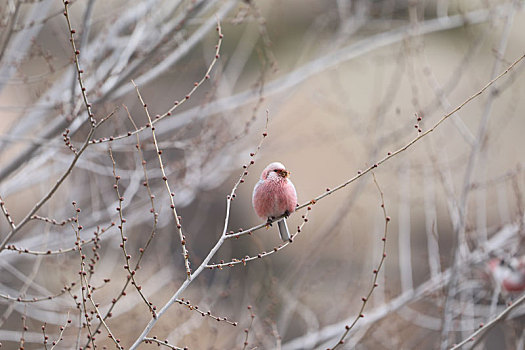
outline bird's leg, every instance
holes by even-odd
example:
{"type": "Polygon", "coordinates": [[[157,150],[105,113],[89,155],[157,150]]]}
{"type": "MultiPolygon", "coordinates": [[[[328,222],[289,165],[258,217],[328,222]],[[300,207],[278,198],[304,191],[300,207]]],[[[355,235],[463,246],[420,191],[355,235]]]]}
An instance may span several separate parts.
{"type": "Polygon", "coordinates": [[[288,218],[289,217],[291,213],[287,210],[286,210],[283,215],[284,215],[285,218],[288,218]]]}
{"type": "Polygon", "coordinates": [[[272,223],[275,218],[276,217],[268,217],[267,223],[266,224],[266,228],[268,229],[270,229],[268,228],[272,226],[272,223]]]}

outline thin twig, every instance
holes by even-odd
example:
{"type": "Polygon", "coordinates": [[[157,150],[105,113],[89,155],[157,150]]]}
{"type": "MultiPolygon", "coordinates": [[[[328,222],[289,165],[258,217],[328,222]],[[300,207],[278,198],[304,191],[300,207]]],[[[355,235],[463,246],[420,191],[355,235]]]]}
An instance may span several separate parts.
{"type": "Polygon", "coordinates": [[[12,218],[7,209],[5,205],[5,203],[1,196],[0,197],[0,207],[9,224],[13,230],[16,229],[16,225],[14,223],[12,218]]]}
{"type": "MultiPolygon", "coordinates": [[[[155,209],[154,198],[149,182],[149,179],[146,166],[146,162],[144,157],[140,140],[139,133],[136,133],[136,138],[137,142],[136,146],[141,162],[143,168],[144,176],[144,182],[143,184],[146,188],[150,199],[151,207],[151,211],[153,219],[152,231],[144,247],[139,250],[139,255],[135,269],[137,269],[142,259],[145,252],[149,246],[157,230],[158,218],[158,214],[155,209]]],[[[128,116],[128,118],[131,122],[136,130],[138,130],[138,128],[126,106],[124,106],[128,116]]]]}
{"type": "Polygon", "coordinates": [[[89,300],[98,318],[106,330],[110,339],[111,339],[119,350],[123,350],[122,346],[118,343],[120,342],[113,334],[109,327],[103,319],[97,304],[93,298],[93,291],[86,277],[87,273],[85,270],[85,261],[86,256],[84,255],[80,246],[80,231],[82,227],[79,222],[78,215],[80,209],[76,207],[76,203],[73,202],[77,215],[76,226],[73,226],[79,248],[78,250],[80,259],[80,269],[79,273],[80,277],[81,287],[80,294],[81,292],[82,305],[86,322],[86,326],[88,330],[88,338],[94,349],[96,349],[95,340],[95,333],[92,329],[92,327],[87,309],[87,300],[89,300]]]}
{"type": "Polygon", "coordinates": [[[252,310],[252,308],[253,307],[249,306],[247,307],[250,312],[250,322],[249,327],[244,330],[245,334],[245,337],[242,350],[244,350],[246,349],[248,345],[248,341],[249,333],[252,327],[254,321],[255,315],[252,310]]]}
{"type": "Polygon", "coordinates": [[[162,174],[162,178],[165,184],[170,200],[171,207],[182,248],[182,252],[187,278],[191,278],[191,271],[188,251],[186,247],[186,238],[183,233],[181,224],[179,216],[178,216],[174,200],[175,193],[171,191],[171,190],[165,170],[162,158],[162,152],[159,148],[155,131],[149,111],[146,104],[143,99],[138,88],[132,79],[132,84],[134,85],[139,99],[144,109],[149,122],[147,125],[151,127],[153,142],[155,147],[159,162],[160,167],[162,174]]]}
{"type": "Polygon", "coordinates": [[[22,298],[21,296],[17,297],[13,297],[6,294],[4,294],[0,293],[0,298],[11,301],[23,303],[34,303],[42,301],[46,301],[54,299],[62,295],[71,290],[71,288],[75,285],[74,281],[70,286],[65,286],[60,292],[53,295],[51,295],[43,297],[36,297],[28,299],[22,298]]]}
{"type": "Polygon", "coordinates": [[[283,249],[293,242],[296,236],[302,231],[303,227],[308,221],[308,214],[311,209],[310,205],[302,216],[302,223],[297,227],[297,231],[291,235],[290,240],[282,243],[272,249],[268,252],[264,251],[254,256],[246,256],[242,258],[237,259],[235,258],[228,262],[221,261],[220,263],[206,265],[206,268],[211,269],[217,268],[221,269],[225,267],[231,267],[241,264],[245,266],[248,262],[266,257],[283,249]]]}
{"type": "Polygon", "coordinates": [[[49,338],[46,334],[45,329],[47,324],[44,321],[44,324],[41,329],[42,329],[43,337],[43,342],[45,350],[48,350],[47,346],[48,338],[49,338]]]}
{"type": "Polygon", "coordinates": [[[160,346],[164,346],[170,348],[168,349],[177,350],[186,350],[189,348],[182,348],[169,344],[170,343],[166,340],[160,340],[156,337],[147,337],[143,339],[145,343],[155,343],[159,345],[160,346]]]}
{"type": "Polygon", "coordinates": [[[345,326],[345,330],[336,345],[331,348],[333,350],[337,349],[340,345],[344,344],[345,339],[349,333],[354,327],[360,319],[364,317],[363,312],[371,296],[374,291],[378,286],[377,279],[386,258],[386,243],[387,239],[388,225],[391,217],[387,216],[384,199],[384,195],[378,183],[374,172],[372,172],[374,183],[379,193],[381,201],[381,207],[384,218],[384,228],[382,240],[382,255],[377,268],[373,270],[374,277],[373,278],[372,284],[366,296],[362,298],[362,304],[360,309],[357,315],[351,324],[345,326]]]}
{"type": "Polygon", "coordinates": [[[58,337],[57,340],[53,341],[52,346],[50,350],[52,350],[57,346],[62,339],[63,341],[63,334],[68,325],[72,322],[70,318],[69,320],[69,312],[68,312],[66,320],[67,319],[66,323],[62,326],[60,328],[60,332],[58,337]]]}
{"type": "Polygon", "coordinates": [[[450,350],[455,350],[459,349],[469,342],[479,337],[482,337],[487,334],[486,332],[494,327],[498,323],[504,320],[509,313],[525,302],[525,293],[520,298],[515,301],[508,307],[504,310],[491,321],[483,326],[473,333],[468,337],[461,342],[453,346],[450,350]]]}
{"type": "Polygon", "coordinates": [[[26,317],[27,319],[26,312],[26,307],[24,307],[24,311],[21,317],[22,321],[22,331],[20,337],[20,345],[19,349],[24,349],[25,341],[24,335],[28,328],[26,325],[26,317]]]}
{"type": "Polygon", "coordinates": [[[76,221],[75,219],[76,226],[72,225],[74,231],[76,236],[76,242],[79,247],[78,251],[79,253],[80,269],[79,273],[80,277],[80,281],[81,289],[80,287],[81,301],[82,309],[79,308],[82,317],[82,310],[86,323],[86,327],[88,331],[88,338],[92,345],[95,350],[96,347],[94,341],[94,334],[92,330],[87,307],[87,294],[90,293],[87,280],[83,277],[88,273],[85,270],[85,257],[80,246],[80,231],[82,227],[79,222],[79,216],[80,208],[77,209],[76,202],[72,202],[76,212],[76,221]]]}
{"type": "MultiPolygon", "coordinates": [[[[87,43],[91,26],[91,18],[95,1],[96,0],[89,0],[85,10],[83,18],[83,24],[80,36],[80,42],[78,50],[85,48],[87,43]]],[[[77,86],[75,76],[73,74],[73,78],[71,82],[71,93],[70,99],[71,111],[72,113],[75,103],[76,88],[77,86]]],[[[74,43],[71,35],[70,39],[72,43],[74,43]]],[[[80,60],[76,55],[78,61],[80,60]]],[[[75,47],[72,48],[76,51],[75,47]]],[[[80,66],[79,62],[77,65],[80,66]]]]}
{"type": "Polygon", "coordinates": [[[82,77],[83,71],[80,66],[79,57],[80,51],[76,46],[74,38],[74,35],[76,32],[72,27],[69,15],[69,0],[63,0],[64,8],[64,15],[66,19],[68,27],[70,39],[71,46],[74,53],[74,58],[77,76],[78,81],[82,96],[84,104],[86,108],[88,115],[89,120],[91,124],[91,129],[95,128],[96,124],[91,108],[91,105],[88,101],[86,90],[82,77]]]}
{"type": "Polygon", "coordinates": [[[120,195],[119,184],[120,177],[116,173],[116,162],[113,156],[112,151],[110,146],[108,150],[110,158],[112,162],[113,168],[113,174],[115,179],[115,183],[114,187],[118,200],[118,206],[116,209],[118,212],[120,223],[118,226],[121,238],[121,244],[120,246],[123,252],[126,263],[124,267],[128,273],[128,277],[142,299],[152,314],[155,319],[156,315],[155,308],[151,302],[149,302],[143,293],[141,286],[137,282],[135,278],[136,270],[134,269],[132,270],[130,266],[131,260],[131,255],[129,255],[126,249],[126,244],[127,238],[124,234],[124,225],[126,221],[123,215],[123,211],[122,202],[124,201],[124,197],[120,195]]]}
{"type": "MultiPolygon", "coordinates": [[[[78,246],[67,248],[63,248],[55,250],[50,250],[42,251],[32,250],[25,248],[18,247],[14,245],[8,245],[4,248],[7,250],[15,251],[19,253],[25,254],[36,255],[56,255],[78,250],[78,246]]],[[[88,240],[81,240],[80,245],[82,247],[88,244],[93,243],[97,243],[101,235],[107,231],[111,227],[115,226],[115,222],[111,222],[106,228],[97,228],[97,231],[94,232],[94,237],[88,240]]],[[[68,220],[68,222],[75,221],[73,220],[68,220]]]]}
{"type": "Polygon", "coordinates": [[[31,218],[31,220],[38,220],[46,222],[54,225],[63,226],[67,223],[69,223],[73,221],[75,217],[71,217],[60,221],[58,221],[55,219],[51,219],[47,217],[43,217],[38,215],[33,215],[31,218]]]}
{"type": "Polygon", "coordinates": [[[203,311],[196,305],[191,304],[189,300],[186,300],[183,298],[179,299],[177,299],[176,302],[181,305],[185,306],[190,310],[194,311],[198,313],[202,316],[211,318],[219,322],[225,322],[233,326],[237,326],[238,322],[231,321],[226,317],[221,317],[213,315],[210,311],[205,312],[203,311]]]}

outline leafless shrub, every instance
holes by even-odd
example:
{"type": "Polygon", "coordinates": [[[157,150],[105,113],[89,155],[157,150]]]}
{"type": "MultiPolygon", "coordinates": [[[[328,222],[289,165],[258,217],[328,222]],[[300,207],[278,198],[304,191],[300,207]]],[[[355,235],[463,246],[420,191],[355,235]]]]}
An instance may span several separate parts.
{"type": "Polygon", "coordinates": [[[489,267],[490,258],[516,260],[523,255],[524,224],[522,138],[524,101],[520,98],[525,54],[522,47],[523,9],[519,1],[480,2],[444,1],[301,1],[279,2],[241,1],[94,1],[8,0],[0,5],[0,208],[4,219],[0,223],[0,343],[7,348],[35,349],[108,348],[228,349],[393,348],[524,348],[523,290],[507,291],[489,267]],[[278,242],[276,230],[258,222],[249,205],[258,173],[268,161],[281,160],[292,170],[301,203],[289,220],[294,228],[291,242],[278,242]]]}

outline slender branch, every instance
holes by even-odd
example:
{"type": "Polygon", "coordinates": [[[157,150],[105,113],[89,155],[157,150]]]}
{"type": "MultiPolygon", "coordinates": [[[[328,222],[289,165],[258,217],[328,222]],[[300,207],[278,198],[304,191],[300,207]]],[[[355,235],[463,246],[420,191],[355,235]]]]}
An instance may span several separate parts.
{"type": "Polygon", "coordinates": [[[43,217],[38,215],[34,215],[30,218],[33,220],[38,220],[46,222],[54,225],[63,226],[67,223],[73,222],[75,218],[73,217],[72,217],[59,221],[55,219],[51,219],[47,217],[43,217]]]}
{"type": "Polygon", "coordinates": [[[249,306],[247,307],[250,313],[250,322],[249,327],[244,330],[245,334],[245,337],[242,350],[245,350],[247,347],[249,343],[248,344],[249,333],[252,328],[255,316],[254,311],[253,313],[252,308],[253,307],[249,306]]]}
{"type": "Polygon", "coordinates": [[[91,126],[92,130],[96,124],[93,114],[91,110],[91,105],[88,101],[86,90],[84,83],[82,79],[83,70],[81,69],[79,60],[80,50],[76,46],[74,38],[74,34],[77,32],[72,27],[69,15],[69,0],[63,0],[64,8],[64,15],[66,19],[69,31],[70,41],[74,54],[74,58],[77,76],[78,81],[80,88],[84,104],[86,108],[91,126]]]}
{"type": "Polygon", "coordinates": [[[72,202],[76,212],[76,221],[75,219],[76,226],[72,225],[74,231],[76,236],[76,242],[79,247],[78,251],[79,259],[80,270],[79,272],[81,289],[80,289],[82,308],[79,307],[79,311],[81,315],[80,321],[82,318],[82,312],[85,319],[89,342],[93,345],[93,348],[97,348],[94,341],[94,334],[91,328],[91,325],[87,307],[87,295],[91,293],[89,290],[89,284],[85,276],[87,273],[85,270],[85,261],[86,257],[83,253],[82,249],[80,246],[80,231],[82,227],[79,222],[79,216],[80,208],[76,207],[76,202],[72,202]]]}
{"type": "Polygon", "coordinates": [[[11,301],[13,301],[21,303],[34,303],[42,301],[46,301],[54,299],[66,293],[67,292],[71,291],[71,288],[77,283],[73,282],[72,282],[70,286],[64,286],[60,292],[53,295],[51,295],[43,297],[36,297],[28,299],[22,298],[21,296],[17,297],[13,297],[6,294],[4,294],[0,293],[0,298],[11,301]]]}
{"type": "Polygon", "coordinates": [[[330,349],[334,350],[338,348],[339,346],[344,344],[345,339],[349,333],[354,327],[360,319],[364,317],[363,312],[371,296],[374,291],[378,286],[377,280],[380,271],[384,264],[387,255],[386,252],[386,243],[387,239],[388,225],[390,221],[390,217],[387,214],[385,206],[384,198],[384,194],[381,189],[378,183],[374,172],[372,172],[374,183],[379,193],[381,201],[381,207],[384,219],[384,228],[382,240],[382,255],[380,260],[376,269],[373,270],[374,277],[370,288],[366,296],[362,298],[362,304],[360,309],[357,315],[351,324],[345,326],[345,330],[336,345],[330,349]]]}
{"type": "MultiPolygon", "coordinates": [[[[87,276],[88,273],[85,269],[85,261],[86,257],[83,252],[80,246],[81,239],[80,238],[80,231],[82,227],[79,222],[78,215],[80,209],[76,207],[76,203],[72,202],[77,214],[76,226],[73,226],[76,236],[80,261],[80,269],[79,274],[80,276],[81,290],[80,290],[84,315],[86,322],[86,326],[88,330],[88,341],[92,344],[94,349],[96,349],[95,340],[95,333],[92,327],[87,308],[88,299],[94,309],[98,319],[99,319],[106,330],[110,339],[111,339],[119,350],[123,350],[122,346],[118,343],[121,341],[115,337],[109,327],[105,322],[96,303],[93,298],[93,289],[89,283],[87,276]]],[[[93,272],[90,268],[89,274],[93,272]]]]}
{"type": "Polygon", "coordinates": [[[0,208],[6,218],[6,219],[13,230],[16,229],[16,225],[14,223],[12,218],[7,209],[5,205],[5,203],[1,196],[0,197],[0,208]]]}
{"type": "Polygon", "coordinates": [[[151,302],[149,302],[143,293],[141,286],[137,282],[135,278],[136,270],[131,268],[131,255],[129,255],[126,248],[126,244],[127,238],[124,234],[124,225],[126,221],[123,215],[123,211],[122,202],[124,201],[124,197],[120,193],[119,186],[120,176],[117,175],[116,170],[116,162],[113,156],[112,151],[110,146],[108,150],[113,167],[113,174],[115,179],[115,183],[114,187],[118,200],[118,206],[116,209],[118,212],[120,224],[118,226],[121,238],[121,244],[120,246],[123,252],[126,263],[124,267],[128,273],[128,277],[127,278],[131,280],[131,284],[133,285],[144,302],[151,312],[154,319],[156,316],[155,308],[151,302]]]}
{"type": "Polygon", "coordinates": [[[246,256],[243,258],[237,259],[235,258],[228,262],[221,261],[220,263],[206,265],[206,268],[211,269],[217,268],[221,269],[225,267],[231,267],[241,264],[245,266],[248,262],[266,257],[283,249],[293,242],[296,236],[302,231],[303,227],[308,221],[308,214],[311,209],[310,205],[302,216],[302,223],[297,227],[297,231],[291,235],[290,240],[282,243],[272,249],[268,252],[264,251],[254,256],[246,256]]]}
{"type": "Polygon", "coordinates": [[[43,337],[43,342],[45,350],[48,350],[47,346],[48,340],[49,337],[47,336],[45,331],[47,323],[46,325],[45,321],[44,324],[41,329],[42,329],[43,337]]]}
{"type": "Polygon", "coordinates": [[[206,316],[215,320],[219,322],[225,322],[233,326],[237,326],[238,322],[231,321],[226,317],[221,317],[213,315],[210,311],[205,312],[203,311],[196,305],[191,304],[189,300],[186,300],[183,298],[179,299],[177,299],[176,302],[181,305],[185,306],[190,310],[194,311],[200,314],[201,316],[206,317],[206,316]]]}
{"type": "Polygon", "coordinates": [[[498,323],[504,320],[509,313],[525,302],[525,293],[520,298],[515,301],[508,307],[504,310],[491,321],[483,326],[473,333],[468,337],[461,342],[453,346],[450,350],[455,350],[459,349],[469,342],[477,338],[479,339],[487,334],[486,332],[494,327],[498,323]]]}
{"type": "Polygon", "coordinates": [[[189,348],[182,348],[169,344],[170,343],[166,340],[160,340],[156,337],[148,337],[144,338],[144,340],[145,343],[155,343],[159,346],[163,346],[173,350],[186,350],[189,348]]]}
{"type": "MultiPolygon", "coordinates": [[[[25,248],[18,247],[14,245],[8,245],[4,248],[7,250],[15,251],[22,254],[39,255],[54,255],[63,254],[69,252],[75,251],[79,249],[76,245],[74,247],[57,249],[58,250],[50,250],[42,251],[32,250],[25,248]]],[[[88,240],[81,240],[80,247],[84,246],[91,243],[97,243],[99,240],[101,235],[107,231],[111,227],[115,226],[115,222],[111,222],[106,228],[97,228],[97,231],[94,232],[94,237],[88,240]]],[[[67,223],[75,220],[68,219],[67,223]]]]}
{"type": "Polygon", "coordinates": [[[149,122],[148,122],[147,126],[151,126],[151,130],[154,144],[160,167],[162,174],[162,178],[165,184],[170,200],[171,207],[180,241],[181,242],[182,252],[187,278],[191,278],[191,271],[188,251],[186,247],[186,238],[183,233],[182,228],[181,222],[177,212],[174,200],[175,193],[171,191],[167,176],[165,170],[162,158],[162,152],[159,148],[155,131],[155,126],[152,125],[152,120],[148,110],[147,105],[144,101],[142,97],[138,88],[132,79],[132,84],[134,85],[139,99],[144,109],[149,122]]]}
{"type": "Polygon", "coordinates": [[[67,320],[65,324],[61,326],[60,327],[60,332],[58,337],[57,340],[53,341],[52,346],[50,350],[53,350],[59,342],[63,340],[63,334],[68,325],[71,324],[72,320],[69,317],[69,311],[67,315],[67,320]]]}
{"type": "MultiPolygon", "coordinates": [[[[78,50],[85,48],[87,43],[91,26],[91,18],[95,1],[96,0],[89,0],[85,10],[83,18],[83,23],[82,30],[80,36],[80,42],[78,50]]],[[[73,78],[71,82],[71,89],[70,87],[71,93],[70,99],[71,111],[73,112],[74,103],[75,99],[76,89],[77,86],[75,77],[73,74],[73,78]]],[[[77,58],[77,62],[80,59],[75,55],[77,58]]],[[[74,44],[73,40],[70,41],[75,45],[74,44]]],[[[76,51],[75,47],[72,48],[76,51]]],[[[79,62],[77,65],[79,66],[79,62]]]]}
{"type": "MultiPolygon", "coordinates": [[[[136,138],[137,142],[136,147],[139,155],[143,169],[144,175],[144,181],[143,185],[146,187],[150,200],[151,206],[151,210],[153,221],[151,233],[146,243],[143,248],[139,249],[139,256],[136,264],[135,269],[138,269],[145,252],[149,246],[157,230],[158,220],[158,214],[155,209],[154,196],[151,190],[149,179],[146,166],[146,162],[143,153],[141,145],[140,138],[138,133],[136,133],[136,138]]],[[[138,128],[126,106],[124,106],[128,116],[128,118],[131,122],[136,130],[138,130],[138,128]]]]}

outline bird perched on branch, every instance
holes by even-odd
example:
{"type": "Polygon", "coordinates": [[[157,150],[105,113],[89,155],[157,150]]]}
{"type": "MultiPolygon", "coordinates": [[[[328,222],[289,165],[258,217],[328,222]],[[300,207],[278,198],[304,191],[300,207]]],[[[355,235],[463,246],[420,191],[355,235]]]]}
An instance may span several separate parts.
{"type": "MultiPolygon", "coordinates": [[[[256,213],[260,217],[268,220],[268,225],[271,225],[272,220],[283,215],[288,216],[294,211],[297,204],[297,196],[295,188],[289,178],[290,172],[286,170],[283,164],[278,162],[273,162],[264,169],[258,182],[254,188],[252,198],[252,203],[256,213]]],[[[290,234],[286,222],[286,218],[282,218],[278,223],[280,236],[283,241],[290,241],[290,234]]]]}
{"type": "Polygon", "coordinates": [[[491,259],[488,264],[488,269],[495,283],[499,284],[502,290],[506,292],[520,292],[525,290],[525,256],[518,258],[514,257],[508,261],[497,258],[491,259]]]}

